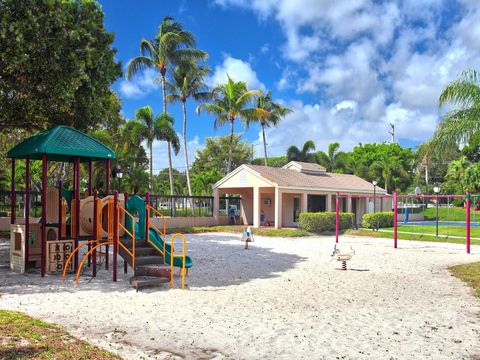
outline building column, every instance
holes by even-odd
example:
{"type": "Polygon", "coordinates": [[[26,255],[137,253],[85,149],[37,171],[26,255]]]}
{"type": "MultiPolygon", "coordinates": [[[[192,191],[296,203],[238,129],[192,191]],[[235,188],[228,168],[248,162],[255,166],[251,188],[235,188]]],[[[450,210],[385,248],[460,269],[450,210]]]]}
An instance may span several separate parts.
{"type": "Polygon", "coordinates": [[[219,189],[217,188],[215,189],[213,189],[213,214],[214,220],[216,225],[220,225],[219,212],[220,200],[219,189]]]}
{"type": "Polygon", "coordinates": [[[326,197],[326,210],[327,212],[331,212],[335,211],[335,210],[332,205],[332,196],[331,194],[327,194],[326,197]]]}
{"type": "Polygon", "coordinates": [[[282,192],[277,188],[275,188],[275,228],[277,229],[282,227],[282,192]]]}
{"type": "Polygon", "coordinates": [[[258,187],[253,187],[253,226],[257,228],[258,227],[260,226],[260,205],[261,207],[260,198],[260,188],[258,187]]]}
{"type": "Polygon", "coordinates": [[[308,194],[306,193],[302,193],[300,203],[301,201],[300,207],[300,211],[303,212],[308,212],[308,194]]]}
{"type": "Polygon", "coordinates": [[[352,199],[353,198],[349,197],[347,199],[347,212],[352,212],[352,199]]]}

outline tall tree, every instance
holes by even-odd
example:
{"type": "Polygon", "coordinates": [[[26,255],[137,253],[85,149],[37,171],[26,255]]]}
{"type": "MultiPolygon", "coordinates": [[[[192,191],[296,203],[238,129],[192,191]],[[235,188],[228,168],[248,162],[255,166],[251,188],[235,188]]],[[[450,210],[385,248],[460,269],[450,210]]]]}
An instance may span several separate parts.
{"type": "MultiPolygon", "coordinates": [[[[140,45],[141,55],[131,60],[126,71],[126,78],[130,79],[136,74],[148,68],[151,68],[159,71],[161,76],[163,107],[163,113],[167,114],[166,79],[166,72],[175,65],[207,58],[207,54],[200,50],[194,48],[196,42],[193,34],[185,30],[180,22],[175,21],[172,17],[166,16],[161,23],[154,40],[141,39],[140,45]]],[[[170,188],[173,195],[174,189],[172,167],[169,168],[171,181],[170,188]]],[[[167,140],[167,144],[169,157],[169,164],[172,164],[171,155],[171,142],[167,140]]]]}
{"type": "Polygon", "coordinates": [[[135,115],[135,122],[130,125],[132,132],[131,131],[132,136],[139,136],[145,140],[147,144],[149,151],[149,190],[153,192],[153,144],[154,140],[160,137],[161,128],[159,127],[165,125],[157,120],[160,118],[155,119],[152,107],[148,105],[139,109],[138,109],[135,115]]]}
{"type": "Polygon", "coordinates": [[[313,152],[315,149],[315,143],[311,140],[307,140],[304,144],[301,150],[294,145],[290,146],[287,150],[287,156],[289,161],[316,162],[316,156],[313,152]]]}
{"type": "Polygon", "coordinates": [[[326,171],[332,172],[346,165],[345,162],[347,162],[346,155],[344,152],[339,152],[340,144],[337,142],[328,144],[328,149],[327,153],[320,151],[316,153],[317,159],[318,162],[328,170],[326,171]]]}
{"type": "Polygon", "coordinates": [[[393,187],[392,180],[393,175],[397,171],[404,171],[401,166],[397,158],[390,156],[384,155],[370,166],[374,169],[377,169],[381,171],[382,178],[385,189],[387,193],[390,186],[393,187]]]}
{"type": "Polygon", "coordinates": [[[256,101],[256,105],[257,109],[262,110],[257,112],[258,116],[253,121],[249,121],[249,124],[253,122],[259,122],[261,126],[262,130],[262,134],[264,150],[264,165],[268,166],[267,146],[265,130],[265,126],[269,127],[278,125],[282,118],[288,114],[294,112],[289,108],[285,107],[273,101],[271,95],[271,91],[269,91],[265,94],[262,94],[257,97],[256,101]]]}
{"type": "Polygon", "coordinates": [[[254,95],[262,95],[261,91],[257,90],[248,90],[246,82],[236,82],[227,75],[227,82],[216,86],[212,91],[211,96],[215,101],[211,103],[202,104],[197,107],[197,114],[200,114],[201,110],[205,110],[206,112],[215,116],[214,127],[216,128],[228,123],[230,124],[230,137],[228,153],[228,172],[232,171],[232,156],[234,136],[234,123],[236,119],[241,119],[245,124],[249,121],[254,121],[259,115],[267,113],[259,108],[247,106],[253,101],[254,95]]]}
{"type": "Polygon", "coordinates": [[[172,196],[175,192],[173,174],[172,158],[171,154],[172,148],[176,156],[180,149],[180,140],[173,126],[173,119],[168,113],[163,113],[157,117],[156,125],[158,129],[157,140],[166,141],[168,145],[167,147],[169,164],[169,171],[170,193],[172,196]]]}
{"type": "Polygon", "coordinates": [[[439,108],[449,104],[458,107],[446,113],[442,120],[437,127],[432,142],[433,146],[437,148],[444,149],[460,143],[468,143],[471,136],[480,131],[480,72],[473,70],[466,70],[459,75],[458,79],[447,85],[443,90],[439,99],[439,108]]]}
{"type": "Polygon", "coordinates": [[[167,98],[167,102],[179,102],[182,104],[183,118],[183,144],[188,192],[191,197],[192,193],[192,189],[189,170],[187,139],[187,114],[186,103],[188,98],[192,98],[197,101],[205,101],[209,99],[210,95],[204,82],[204,78],[210,71],[209,67],[199,65],[195,62],[186,62],[178,66],[177,66],[172,74],[172,82],[167,82],[167,87],[169,91],[167,98]]]}
{"type": "Polygon", "coordinates": [[[121,75],[121,67],[114,59],[116,50],[112,48],[114,34],[106,32],[100,5],[95,1],[86,0],[68,1],[59,0],[43,1],[27,0],[23,1],[9,0],[1,0],[0,8],[0,131],[6,128],[22,128],[32,131],[60,124],[70,125],[82,130],[91,129],[108,119],[117,116],[119,111],[117,100],[110,89],[110,85],[121,75]]]}

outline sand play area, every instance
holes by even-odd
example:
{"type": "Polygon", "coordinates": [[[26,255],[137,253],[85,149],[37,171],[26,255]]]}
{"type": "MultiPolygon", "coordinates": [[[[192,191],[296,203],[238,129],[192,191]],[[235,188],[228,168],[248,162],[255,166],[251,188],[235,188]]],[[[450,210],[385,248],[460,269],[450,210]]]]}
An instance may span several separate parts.
{"type": "Polygon", "coordinates": [[[119,283],[111,283],[111,273],[102,270],[96,280],[84,275],[78,287],[70,277],[64,284],[59,277],[24,276],[10,272],[6,266],[7,243],[2,241],[3,262],[0,266],[0,308],[18,310],[63,326],[74,335],[117,353],[127,359],[393,359],[448,359],[473,358],[480,355],[480,301],[473,297],[471,289],[449,274],[447,266],[480,260],[480,249],[473,246],[473,255],[466,255],[461,245],[399,241],[399,250],[392,249],[392,240],[342,237],[342,242],[351,244],[356,252],[345,273],[331,256],[334,237],[282,238],[257,238],[248,251],[244,250],[239,235],[216,234],[188,235],[188,251],[193,260],[187,290],[176,289],[168,291],[168,283],[161,288],[144,289],[137,293],[128,284],[128,275],[123,275],[123,263],[119,260],[119,283]]]}

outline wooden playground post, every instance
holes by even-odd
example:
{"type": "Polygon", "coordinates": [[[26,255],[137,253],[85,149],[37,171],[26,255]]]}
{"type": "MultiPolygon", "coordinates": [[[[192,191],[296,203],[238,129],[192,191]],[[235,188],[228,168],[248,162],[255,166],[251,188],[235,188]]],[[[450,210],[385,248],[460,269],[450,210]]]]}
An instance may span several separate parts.
{"type": "Polygon", "coordinates": [[[397,229],[398,211],[397,192],[394,192],[394,248],[397,248],[397,229]]]}
{"type": "Polygon", "coordinates": [[[42,192],[41,205],[42,209],[41,224],[41,277],[45,277],[45,272],[46,242],[46,199],[47,193],[46,189],[47,185],[47,158],[46,154],[42,154],[42,192]]]}
{"type": "Polygon", "coordinates": [[[340,197],[338,191],[336,194],[336,211],[335,215],[336,221],[336,243],[338,243],[339,237],[339,203],[340,197]]]}
{"type": "Polygon", "coordinates": [[[62,180],[59,180],[58,185],[58,194],[59,192],[58,201],[58,239],[61,240],[62,238],[62,224],[63,220],[62,213],[62,194],[63,184],[62,180]]]}
{"type": "MultiPolygon", "coordinates": [[[[74,165],[75,171],[75,177],[74,181],[76,185],[75,188],[75,237],[74,248],[77,248],[79,244],[80,223],[80,157],[76,157],[74,165]]],[[[79,263],[78,260],[78,251],[75,255],[75,263],[74,268],[76,272],[79,263]]]]}
{"type": "Polygon", "coordinates": [[[91,196],[92,196],[92,163],[91,159],[88,163],[88,195],[91,196]]]}
{"type": "Polygon", "coordinates": [[[29,222],[30,204],[30,158],[27,154],[26,159],[26,167],[25,192],[26,190],[25,199],[25,260],[24,267],[26,272],[28,271],[29,253],[30,226],[29,222]]]}
{"type": "Polygon", "coordinates": [[[16,198],[15,197],[15,175],[16,159],[12,157],[11,164],[11,224],[15,224],[16,220],[15,207],[16,198]]]}
{"type": "MultiPolygon", "coordinates": [[[[98,212],[98,207],[97,203],[98,199],[98,193],[96,189],[95,188],[93,192],[94,200],[94,204],[93,225],[93,229],[94,239],[98,241],[95,243],[95,247],[100,241],[100,239],[98,239],[98,224],[97,226],[98,218],[97,214],[98,212]]],[[[96,271],[97,271],[96,267],[97,263],[96,258],[96,249],[94,246],[94,249],[92,253],[92,276],[96,278],[96,271]]]]}
{"type": "Polygon", "coordinates": [[[110,191],[110,159],[107,159],[106,162],[106,196],[109,195],[110,191]]]}
{"type": "Polygon", "coordinates": [[[471,225],[470,221],[470,217],[471,199],[470,201],[471,196],[470,189],[467,189],[466,192],[466,250],[467,254],[470,254],[470,229],[471,225]]]}
{"type": "Polygon", "coordinates": [[[113,272],[112,279],[115,283],[117,280],[117,258],[119,234],[118,227],[118,192],[116,189],[114,193],[113,212],[113,218],[114,216],[113,223],[113,272]]]}

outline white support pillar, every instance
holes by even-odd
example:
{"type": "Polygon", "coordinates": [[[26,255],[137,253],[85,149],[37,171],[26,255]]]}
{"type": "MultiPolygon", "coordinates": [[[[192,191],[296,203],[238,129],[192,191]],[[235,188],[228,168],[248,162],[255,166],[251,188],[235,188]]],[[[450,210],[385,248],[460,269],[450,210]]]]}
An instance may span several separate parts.
{"type": "Polygon", "coordinates": [[[306,193],[302,193],[301,196],[301,201],[300,199],[301,205],[300,203],[301,208],[300,211],[303,212],[307,212],[308,210],[308,194],[306,193]]]}
{"type": "Polygon", "coordinates": [[[332,196],[331,194],[327,194],[326,197],[326,211],[329,212],[335,211],[332,206],[332,196]]]}
{"type": "Polygon", "coordinates": [[[254,187],[253,190],[253,227],[257,227],[256,228],[260,226],[260,208],[261,204],[260,199],[260,188],[258,187],[254,187]]]}
{"type": "Polygon", "coordinates": [[[349,197],[347,199],[347,212],[352,212],[352,199],[353,198],[349,197]]]}
{"type": "Polygon", "coordinates": [[[213,198],[214,196],[213,203],[213,212],[214,220],[216,225],[220,225],[219,213],[220,201],[219,189],[218,188],[213,190],[213,198]]]}
{"type": "Polygon", "coordinates": [[[275,188],[275,228],[277,229],[282,227],[282,192],[277,188],[275,188]]]}

